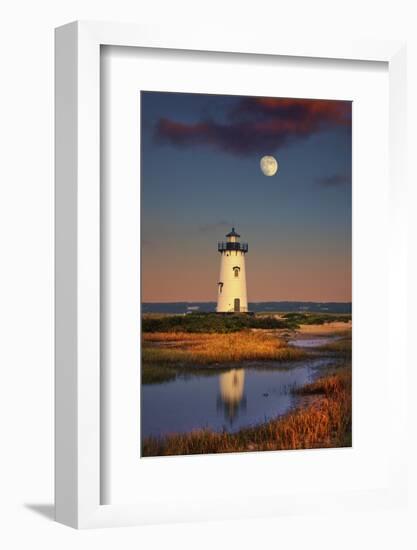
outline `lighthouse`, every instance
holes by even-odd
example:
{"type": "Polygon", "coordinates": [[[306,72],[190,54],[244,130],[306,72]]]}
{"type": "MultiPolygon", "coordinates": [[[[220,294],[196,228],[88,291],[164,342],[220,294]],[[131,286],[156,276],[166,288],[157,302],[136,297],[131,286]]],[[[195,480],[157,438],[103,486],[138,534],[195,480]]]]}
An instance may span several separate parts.
{"type": "Polygon", "coordinates": [[[245,262],[245,256],[248,251],[248,244],[239,242],[240,236],[233,227],[231,232],[226,235],[226,242],[218,242],[218,250],[221,256],[220,265],[220,274],[218,284],[217,313],[248,313],[246,281],[245,262]]]}

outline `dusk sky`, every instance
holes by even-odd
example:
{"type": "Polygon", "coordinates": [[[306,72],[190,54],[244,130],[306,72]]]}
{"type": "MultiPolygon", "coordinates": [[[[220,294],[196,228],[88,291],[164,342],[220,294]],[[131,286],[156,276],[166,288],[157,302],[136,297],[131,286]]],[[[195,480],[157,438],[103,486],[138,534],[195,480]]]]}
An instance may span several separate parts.
{"type": "Polygon", "coordinates": [[[142,301],[147,302],[194,301],[216,301],[220,261],[217,244],[233,226],[249,246],[246,262],[248,296],[249,302],[270,301],[351,301],[351,102],[149,92],[141,92],[142,301]],[[262,174],[259,163],[263,155],[273,155],[280,165],[276,176],[268,177],[262,174]]]}

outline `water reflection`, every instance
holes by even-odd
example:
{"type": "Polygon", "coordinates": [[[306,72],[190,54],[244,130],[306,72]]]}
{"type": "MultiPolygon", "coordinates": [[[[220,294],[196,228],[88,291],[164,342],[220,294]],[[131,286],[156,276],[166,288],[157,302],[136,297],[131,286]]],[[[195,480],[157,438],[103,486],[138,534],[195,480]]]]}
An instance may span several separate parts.
{"type": "Polygon", "coordinates": [[[262,368],[262,365],[231,369],[226,372],[214,373],[210,376],[200,375],[197,370],[192,374],[159,384],[143,385],[141,393],[142,406],[141,427],[143,436],[159,436],[172,433],[184,433],[193,430],[208,428],[212,430],[234,432],[245,426],[255,425],[277,416],[284,414],[297,404],[297,396],[292,393],[293,388],[310,382],[319,370],[333,362],[332,358],[318,357],[314,359],[298,361],[290,363],[269,364],[268,368],[262,368]]]}
{"type": "Polygon", "coordinates": [[[217,400],[217,410],[224,410],[225,417],[230,423],[232,425],[240,410],[246,411],[246,397],[244,393],[244,389],[245,373],[244,369],[233,369],[219,375],[219,394],[217,400]]]}

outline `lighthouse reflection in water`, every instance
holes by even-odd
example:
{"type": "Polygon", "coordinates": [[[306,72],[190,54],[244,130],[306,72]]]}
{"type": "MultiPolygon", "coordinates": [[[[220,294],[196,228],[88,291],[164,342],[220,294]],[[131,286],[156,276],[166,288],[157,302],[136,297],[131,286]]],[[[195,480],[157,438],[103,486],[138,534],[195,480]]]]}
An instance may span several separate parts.
{"type": "Polygon", "coordinates": [[[271,364],[268,369],[252,368],[234,368],[220,373],[200,374],[196,368],[193,374],[178,375],[175,379],[160,383],[142,385],[141,397],[143,409],[141,427],[144,436],[160,437],[169,434],[179,434],[201,429],[208,429],[219,432],[235,432],[242,428],[253,426],[286,413],[296,405],[298,397],[292,390],[311,381],[314,374],[335,361],[330,357],[318,357],[313,359],[294,361],[290,365],[282,362],[274,368],[271,364]]]}
{"type": "Polygon", "coordinates": [[[219,395],[217,399],[217,411],[224,411],[225,419],[229,421],[229,422],[232,427],[234,421],[238,416],[240,411],[246,411],[246,397],[244,393],[245,371],[244,369],[233,369],[224,373],[219,376],[219,395]]]}

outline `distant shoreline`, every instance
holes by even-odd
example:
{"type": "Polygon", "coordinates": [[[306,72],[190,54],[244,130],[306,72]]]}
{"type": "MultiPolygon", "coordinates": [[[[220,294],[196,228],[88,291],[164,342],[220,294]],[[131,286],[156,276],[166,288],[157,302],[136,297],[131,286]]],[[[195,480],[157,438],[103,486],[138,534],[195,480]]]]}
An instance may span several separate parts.
{"type": "MultiPolygon", "coordinates": [[[[269,312],[287,312],[344,313],[349,314],[353,311],[351,302],[310,302],[288,301],[270,301],[268,302],[249,302],[249,310],[257,313],[262,312],[266,313],[269,312]]],[[[216,308],[216,302],[142,302],[142,313],[179,313],[177,314],[192,312],[214,312],[216,308]]]]}

